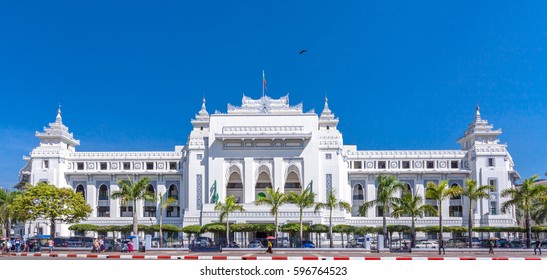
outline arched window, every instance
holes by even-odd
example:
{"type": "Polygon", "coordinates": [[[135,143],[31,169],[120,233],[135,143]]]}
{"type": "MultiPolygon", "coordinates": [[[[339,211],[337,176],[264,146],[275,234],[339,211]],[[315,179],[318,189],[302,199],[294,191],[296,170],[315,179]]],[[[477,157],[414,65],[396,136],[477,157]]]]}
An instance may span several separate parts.
{"type": "MultiPolygon", "coordinates": [[[[180,207],[178,206],[178,202],[174,204],[167,207],[166,212],[167,217],[180,217],[180,207]]],[[[177,186],[175,184],[171,184],[168,189],[168,197],[178,200],[179,200],[179,194],[177,186]]]]}
{"type": "Polygon", "coordinates": [[[109,200],[109,191],[107,186],[103,184],[99,187],[99,200],[109,200]]]}
{"type": "Polygon", "coordinates": [[[179,198],[177,186],[175,184],[171,184],[169,187],[168,193],[168,197],[174,198],[174,199],[178,200],[179,198]]]}
{"type": "Polygon", "coordinates": [[[403,185],[403,189],[401,193],[401,197],[402,197],[407,194],[411,194],[411,195],[413,194],[412,190],[412,186],[408,183],[404,182],[403,185]]]}
{"type": "Polygon", "coordinates": [[[236,199],[236,203],[240,203],[244,201],[244,195],[243,188],[242,179],[239,173],[237,172],[232,172],[229,177],[228,183],[227,186],[227,192],[226,196],[229,197],[227,196],[233,195],[236,199]]]}
{"type": "MultiPolygon", "coordinates": [[[[458,200],[461,200],[462,196],[460,195],[456,196],[455,196],[450,199],[458,200]]],[[[455,183],[454,183],[450,186],[453,187],[460,187],[459,184],[455,183]]]]}
{"type": "Polygon", "coordinates": [[[269,175],[265,172],[261,172],[258,177],[257,179],[256,188],[259,189],[266,189],[267,187],[272,188],[272,186],[269,175]]]}
{"type": "Polygon", "coordinates": [[[287,175],[286,182],[284,187],[285,189],[285,193],[294,192],[299,193],[302,191],[302,187],[300,181],[300,179],[297,173],[293,171],[292,171],[287,175]]]}
{"type": "Polygon", "coordinates": [[[151,194],[151,195],[155,196],[155,189],[153,185],[151,184],[150,183],[147,187],[147,193],[151,194]]]}
{"type": "Polygon", "coordinates": [[[76,189],[76,193],[77,193],[81,194],[84,199],[85,200],[86,200],[85,189],[83,185],[79,184],[80,185],[77,185],[76,189]]]}
{"type": "MultiPolygon", "coordinates": [[[[144,202],[143,211],[143,216],[146,217],[156,217],[156,202],[152,201],[146,201],[144,202]]],[[[150,183],[147,187],[147,193],[151,195],[152,197],[156,198],[155,189],[155,187],[151,184],[150,183]]]]}
{"type": "Polygon", "coordinates": [[[109,188],[105,184],[101,184],[99,188],[99,195],[98,200],[99,198],[97,212],[97,217],[110,217],[109,192],[109,188]]]}
{"type": "MultiPolygon", "coordinates": [[[[363,201],[364,199],[364,192],[363,188],[361,184],[356,184],[353,189],[353,199],[355,202],[359,201],[363,201]]],[[[352,203],[355,204],[357,203],[352,203]]]]}

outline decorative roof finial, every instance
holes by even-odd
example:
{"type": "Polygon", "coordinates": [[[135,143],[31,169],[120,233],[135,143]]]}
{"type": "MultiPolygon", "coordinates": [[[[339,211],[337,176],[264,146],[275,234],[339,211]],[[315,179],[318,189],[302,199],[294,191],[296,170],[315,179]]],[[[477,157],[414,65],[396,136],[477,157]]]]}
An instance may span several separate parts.
{"type": "Polygon", "coordinates": [[[61,105],[59,103],[58,110],[56,118],[56,123],[62,123],[61,109],[61,105]]]}
{"type": "Polygon", "coordinates": [[[477,103],[476,110],[475,121],[480,121],[481,119],[480,108],[478,104],[477,103]]]}
{"type": "Polygon", "coordinates": [[[206,109],[206,101],[205,97],[203,97],[202,102],[202,106],[200,112],[199,110],[199,115],[202,116],[207,116],[208,114],[207,110],[206,109]]]}

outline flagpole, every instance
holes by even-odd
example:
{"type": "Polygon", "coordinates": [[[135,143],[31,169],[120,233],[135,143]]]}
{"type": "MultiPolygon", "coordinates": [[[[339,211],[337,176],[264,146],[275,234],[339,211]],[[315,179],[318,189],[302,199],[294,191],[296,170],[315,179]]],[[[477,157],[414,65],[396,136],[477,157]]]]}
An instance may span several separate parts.
{"type": "Polygon", "coordinates": [[[262,97],[263,99],[265,94],[264,91],[265,85],[264,87],[265,76],[264,69],[263,71],[263,77],[262,86],[263,84],[262,93],[262,97]]]}

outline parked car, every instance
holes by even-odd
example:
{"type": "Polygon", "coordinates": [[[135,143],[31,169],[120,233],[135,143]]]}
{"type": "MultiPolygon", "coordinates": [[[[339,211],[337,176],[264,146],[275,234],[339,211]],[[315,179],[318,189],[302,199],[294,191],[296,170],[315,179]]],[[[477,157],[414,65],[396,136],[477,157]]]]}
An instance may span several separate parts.
{"type": "Polygon", "coordinates": [[[452,238],[448,240],[445,247],[448,248],[466,248],[468,247],[468,243],[466,238],[452,238]]]}
{"type": "Polygon", "coordinates": [[[213,247],[214,245],[214,243],[212,239],[208,237],[198,237],[193,240],[192,241],[190,246],[193,247],[213,247]]]}
{"type": "Polygon", "coordinates": [[[234,241],[231,241],[228,246],[230,248],[240,248],[240,245],[234,241]]]}
{"type": "MultiPolygon", "coordinates": [[[[452,238],[447,241],[446,247],[449,248],[469,248],[469,238],[467,237],[462,237],[458,238],[452,238]]],[[[477,248],[481,247],[481,239],[480,241],[478,237],[473,237],[471,238],[472,248],[477,248]]]]}
{"type": "Polygon", "coordinates": [[[438,241],[432,240],[420,240],[416,242],[416,248],[438,248],[438,241]]]}
{"type": "Polygon", "coordinates": [[[348,248],[362,248],[364,247],[365,239],[364,237],[360,237],[353,239],[349,240],[347,245],[345,246],[348,248]]]}
{"type": "Polygon", "coordinates": [[[286,237],[280,237],[278,238],[277,239],[277,247],[285,248],[289,248],[290,246],[290,242],[288,238],[286,237]]]}
{"type": "Polygon", "coordinates": [[[303,240],[302,243],[302,248],[315,248],[315,244],[312,241],[308,240],[303,240]]]}
{"type": "Polygon", "coordinates": [[[264,247],[261,241],[259,240],[254,240],[249,243],[248,248],[264,248],[264,247]]]}

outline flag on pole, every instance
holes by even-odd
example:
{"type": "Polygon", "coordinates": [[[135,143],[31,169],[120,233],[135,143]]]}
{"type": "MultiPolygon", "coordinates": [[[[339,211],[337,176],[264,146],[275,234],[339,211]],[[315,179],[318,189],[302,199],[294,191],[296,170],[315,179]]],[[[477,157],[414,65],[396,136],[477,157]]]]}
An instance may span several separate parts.
{"type": "Polygon", "coordinates": [[[215,180],[213,185],[212,186],[211,190],[213,193],[211,198],[211,202],[213,203],[217,203],[218,201],[217,184],[216,180],[215,180]]]}
{"type": "Polygon", "coordinates": [[[309,188],[310,192],[313,192],[313,180],[311,180],[306,189],[308,190],[309,188]]]}

